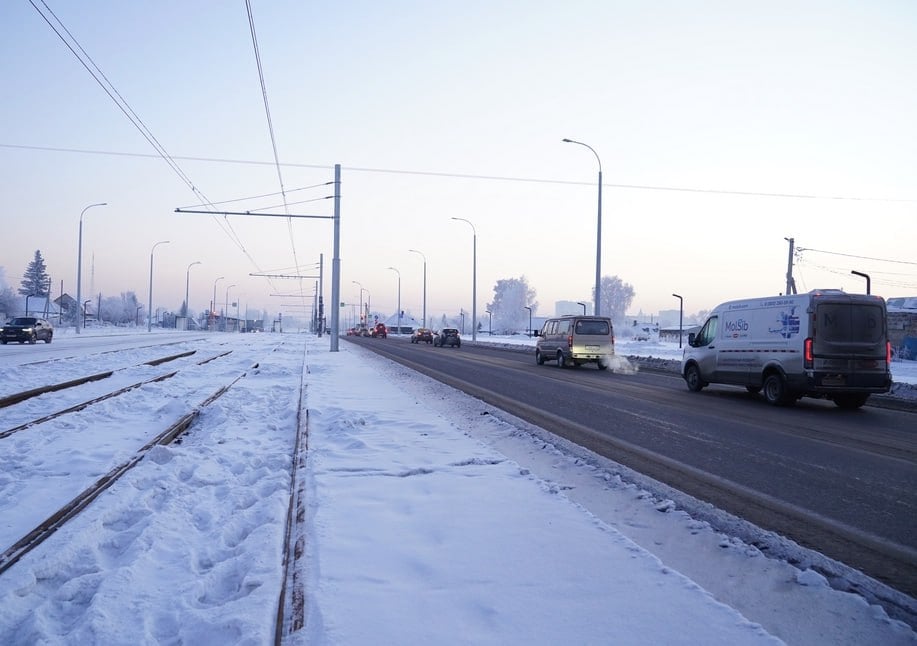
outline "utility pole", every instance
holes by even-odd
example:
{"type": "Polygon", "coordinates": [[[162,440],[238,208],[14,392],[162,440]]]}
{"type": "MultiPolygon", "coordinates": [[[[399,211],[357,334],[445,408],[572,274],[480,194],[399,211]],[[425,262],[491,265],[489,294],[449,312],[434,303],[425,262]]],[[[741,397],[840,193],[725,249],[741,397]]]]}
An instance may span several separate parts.
{"type": "Polygon", "coordinates": [[[797,293],[795,282],[793,276],[794,238],[785,238],[789,244],[788,264],[787,268],[785,294],[788,295],[797,293]]]}

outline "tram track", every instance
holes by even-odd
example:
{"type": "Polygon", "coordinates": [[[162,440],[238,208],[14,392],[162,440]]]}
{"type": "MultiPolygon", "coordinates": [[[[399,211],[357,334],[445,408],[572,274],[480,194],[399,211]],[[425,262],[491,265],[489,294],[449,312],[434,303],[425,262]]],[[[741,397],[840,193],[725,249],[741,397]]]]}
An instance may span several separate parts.
{"type": "MultiPolygon", "coordinates": [[[[70,405],[63,409],[19,424],[13,427],[0,431],[0,440],[15,433],[52,420],[67,414],[77,412],[97,403],[116,397],[147,384],[159,382],[172,378],[179,373],[180,368],[118,388],[113,391],[70,405]]],[[[9,407],[40,395],[77,387],[111,377],[117,371],[113,370],[63,382],[14,394],[4,398],[12,403],[0,403],[0,408],[9,407]]],[[[157,366],[177,359],[193,356],[198,351],[191,351],[138,364],[144,366],[157,366]]],[[[200,366],[231,354],[231,350],[209,356],[192,364],[200,366]]]]}
{"type": "MultiPolygon", "coordinates": [[[[126,367],[104,371],[54,384],[45,385],[0,397],[0,409],[5,408],[48,393],[64,390],[92,382],[108,378],[117,372],[129,369],[126,367]]],[[[143,362],[129,367],[148,366],[156,366],[196,354],[197,350],[191,350],[143,362]]]]}
{"type": "MultiPolygon", "coordinates": [[[[174,442],[189,429],[204,409],[224,394],[236,383],[247,375],[249,371],[258,368],[259,363],[254,363],[246,370],[218,388],[158,433],[127,459],[116,465],[16,541],[0,555],[0,576],[25,555],[37,547],[70,520],[75,517],[95,499],[141,461],[152,448],[159,445],[167,445],[174,442]]],[[[121,395],[146,383],[166,380],[178,374],[177,370],[96,399],[96,401],[121,395]]],[[[229,351],[208,358],[195,365],[201,365],[229,354],[229,351]]],[[[51,420],[73,411],[68,410],[47,416],[51,420]]],[[[96,402],[92,401],[71,408],[80,410],[96,402]]],[[[46,420],[36,420],[27,427],[46,420]]],[[[194,352],[182,354],[187,356],[194,352]]]]}

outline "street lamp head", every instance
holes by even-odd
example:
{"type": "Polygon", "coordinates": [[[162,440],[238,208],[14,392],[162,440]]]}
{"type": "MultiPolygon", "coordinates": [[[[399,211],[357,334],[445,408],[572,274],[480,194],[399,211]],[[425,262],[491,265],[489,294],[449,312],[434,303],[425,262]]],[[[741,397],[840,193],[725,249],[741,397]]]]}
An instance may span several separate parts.
{"type": "Polygon", "coordinates": [[[564,138],[563,140],[562,138],[562,142],[568,143],[572,143],[574,141],[568,138],[564,138]]]}

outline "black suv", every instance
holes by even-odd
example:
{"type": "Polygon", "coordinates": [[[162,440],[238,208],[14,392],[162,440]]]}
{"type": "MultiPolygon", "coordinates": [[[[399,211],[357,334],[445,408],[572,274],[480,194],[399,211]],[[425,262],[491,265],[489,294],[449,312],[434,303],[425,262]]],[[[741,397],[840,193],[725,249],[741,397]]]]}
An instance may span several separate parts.
{"type": "Polygon", "coordinates": [[[447,345],[457,347],[461,347],[461,338],[458,329],[452,328],[445,328],[437,333],[434,342],[435,346],[443,347],[447,345]]]}
{"type": "Polygon", "coordinates": [[[17,341],[22,344],[26,342],[33,344],[42,339],[46,343],[51,343],[53,335],[53,328],[50,322],[44,319],[33,317],[17,317],[7,323],[0,326],[0,343],[6,344],[10,341],[17,341]]]}

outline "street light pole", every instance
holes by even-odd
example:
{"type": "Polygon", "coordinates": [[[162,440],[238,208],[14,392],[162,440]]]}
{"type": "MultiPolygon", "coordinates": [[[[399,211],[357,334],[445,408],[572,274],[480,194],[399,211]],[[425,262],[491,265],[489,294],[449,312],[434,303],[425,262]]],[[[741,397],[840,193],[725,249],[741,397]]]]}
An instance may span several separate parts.
{"type": "Polygon", "coordinates": [[[468,219],[454,217],[451,219],[465,222],[471,226],[473,233],[473,265],[472,314],[472,341],[476,341],[477,324],[476,309],[476,230],[474,226],[468,219]]]}
{"type": "Polygon", "coordinates": [[[528,327],[529,337],[533,336],[532,335],[532,307],[528,306],[524,306],[524,309],[527,309],[529,314],[529,323],[528,327]]]}
{"type": "Polygon", "coordinates": [[[582,302],[577,302],[577,304],[581,305],[583,308],[583,315],[586,315],[586,303],[582,302]]]}
{"type": "Polygon", "coordinates": [[[151,249],[150,260],[150,270],[149,291],[148,314],[148,333],[151,332],[152,314],[152,301],[153,279],[153,253],[156,247],[161,244],[166,244],[171,241],[161,241],[156,243],[155,243],[151,249]]]}
{"type": "Polygon", "coordinates": [[[585,147],[592,151],[596,158],[598,163],[598,205],[597,228],[596,257],[594,309],[594,314],[597,316],[601,315],[601,270],[602,226],[602,165],[598,154],[592,147],[585,143],[566,138],[561,141],[568,143],[574,143],[585,147]]]}
{"type": "Polygon", "coordinates": [[[422,327],[427,328],[427,317],[426,313],[427,297],[427,261],[425,255],[418,250],[410,249],[409,252],[418,253],[423,259],[423,302],[422,327]]]}
{"type": "Polygon", "coordinates": [[[492,313],[489,309],[484,311],[489,315],[489,325],[488,332],[489,336],[492,336],[492,313]]]}
{"type": "Polygon", "coordinates": [[[228,317],[228,295],[231,288],[236,286],[236,284],[231,284],[226,289],[224,301],[223,331],[226,332],[228,327],[226,325],[228,317]]]}
{"type": "Polygon", "coordinates": [[[856,270],[851,270],[851,274],[859,276],[865,278],[866,282],[866,293],[867,295],[871,294],[871,280],[870,275],[856,270]]]}
{"type": "Polygon", "coordinates": [[[186,285],[185,306],[185,310],[184,314],[187,319],[189,312],[189,290],[190,268],[195,265],[202,264],[200,261],[195,261],[188,266],[186,273],[186,285]]]}
{"type": "Polygon", "coordinates": [[[400,271],[393,267],[388,267],[388,269],[395,271],[398,277],[398,297],[397,301],[398,323],[398,334],[401,335],[401,280],[400,271]]]}
{"type": "Polygon", "coordinates": [[[216,331],[216,322],[214,312],[216,305],[216,286],[218,281],[223,279],[226,277],[219,277],[215,279],[213,287],[213,299],[211,303],[210,313],[210,317],[212,322],[213,329],[210,331],[216,331]]]}
{"type": "Polygon", "coordinates": [[[683,296],[673,293],[672,296],[678,298],[680,302],[679,317],[679,348],[682,348],[683,324],[683,296]]]}
{"type": "MultiPolygon", "coordinates": [[[[80,216],[79,225],[78,250],[77,292],[76,300],[79,311],[81,301],[81,293],[82,241],[83,217],[86,211],[91,208],[97,206],[104,206],[108,203],[96,203],[88,206],[83,209],[80,216]]],[[[75,328],[76,334],[80,334],[81,326],[81,312],[77,311],[75,328]]]]}
{"type": "MultiPolygon", "coordinates": [[[[359,304],[360,318],[360,322],[363,323],[365,319],[365,306],[363,298],[363,294],[364,288],[360,282],[353,280],[352,283],[357,284],[360,289],[359,304]]],[[[366,321],[367,326],[369,321],[366,321]]]]}

